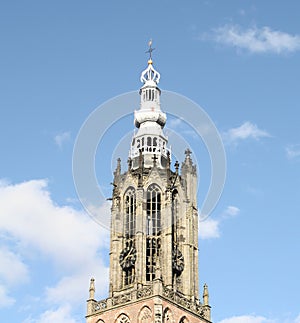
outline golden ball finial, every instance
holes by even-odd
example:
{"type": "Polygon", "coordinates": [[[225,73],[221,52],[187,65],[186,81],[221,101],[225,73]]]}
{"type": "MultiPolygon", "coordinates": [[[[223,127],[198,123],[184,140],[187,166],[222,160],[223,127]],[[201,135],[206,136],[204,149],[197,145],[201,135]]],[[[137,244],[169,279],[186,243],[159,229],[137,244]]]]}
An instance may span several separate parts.
{"type": "Polygon", "coordinates": [[[149,65],[153,63],[152,59],[149,59],[148,61],[148,65],[149,65]]]}

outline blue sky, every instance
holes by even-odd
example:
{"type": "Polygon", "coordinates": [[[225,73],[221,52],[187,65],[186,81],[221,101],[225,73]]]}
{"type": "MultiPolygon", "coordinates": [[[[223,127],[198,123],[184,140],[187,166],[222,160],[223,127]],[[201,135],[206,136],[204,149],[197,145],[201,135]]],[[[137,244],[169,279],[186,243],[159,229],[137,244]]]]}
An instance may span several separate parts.
{"type": "MultiPolygon", "coordinates": [[[[72,153],[76,137],[84,121],[97,107],[115,96],[140,89],[139,77],[147,62],[147,41],[153,39],[155,66],[161,74],[160,89],[179,93],[194,101],[206,111],[215,124],[224,141],[227,159],[227,178],[223,193],[217,206],[200,231],[200,281],[209,285],[213,322],[221,323],[300,323],[299,293],[300,287],[299,232],[300,156],[299,113],[300,5],[298,1],[152,1],[148,3],[137,1],[18,1],[0,2],[0,54],[1,162],[0,173],[0,322],[45,323],[54,321],[64,323],[84,322],[85,308],[90,276],[96,277],[96,295],[99,300],[107,295],[109,234],[88,217],[78,200],[72,178],[72,153]]],[[[98,152],[96,162],[103,190],[108,197],[112,177],[110,167],[100,167],[110,164],[116,138],[121,138],[133,129],[132,117],[128,117],[107,136],[107,150],[98,152]]],[[[201,178],[199,192],[200,202],[207,189],[210,163],[205,149],[200,147],[195,153],[201,178]]],[[[170,119],[169,127],[195,145],[195,140],[183,122],[170,119]]],[[[101,205],[101,213],[109,215],[109,204],[101,205]]]]}

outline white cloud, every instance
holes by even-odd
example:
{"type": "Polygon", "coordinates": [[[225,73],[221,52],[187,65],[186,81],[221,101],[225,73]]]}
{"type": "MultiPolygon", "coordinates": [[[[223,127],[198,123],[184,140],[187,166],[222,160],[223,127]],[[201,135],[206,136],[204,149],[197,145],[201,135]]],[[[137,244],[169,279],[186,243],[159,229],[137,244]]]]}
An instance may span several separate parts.
{"type": "Polygon", "coordinates": [[[289,318],[273,319],[267,318],[263,316],[253,315],[244,315],[240,316],[235,316],[221,320],[217,323],[284,323],[300,323],[300,315],[295,318],[296,319],[289,318]]]}
{"type": "Polygon", "coordinates": [[[218,323],[269,323],[274,322],[274,321],[264,318],[266,317],[259,316],[246,315],[242,316],[236,316],[219,321],[218,323]]]}
{"type": "Polygon", "coordinates": [[[0,269],[0,283],[1,281],[0,290],[0,307],[9,307],[15,303],[15,299],[9,295],[10,293],[10,288],[26,282],[29,281],[29,274],[27,266],[24,264],[19,255],[14,253],[7,248],[9,247],[4,246],[5,239],[2,238],[6,236],[1,236],[0,241],[4,245],[0,247],[0,258],[1,262],[0,269]]]}
{"type": "Polygon", "coordinates": [[[300,313],[294,321],[294,323],[300,323],[300,313]]]}
{"type": "Polygon", "coordinates": [[[235,47],[235,48],[247,50],[252,53],[275,53],[280,54],[286,52],[294,52],[300,49],[300,35],[292,35],[284,32],[273,30],[269,27],[266,26],[261,28],[255,27],[244,29],[237,25],[226,24],[225,26],[218,28],[213,31],[213,37],[216,42],[235,47]]]}
{"type": "Polygon", "coordinates": [[[71,314],[71,310],[70,306],[66,305],[59,307],[55,309],[48,310],[41,314],[39,318],[35,319],[29,318],[22,322],[25,323],[54,323],[52,322],[61,323],[74,323],[79,322],[79,320],[75,320],[72,316],[71,314]]]}
{"type": "MultiPolygon", "coordinates": [[[[0,276],[5,286],[13,283],[20,284],[28,279],[30,272],[33,268],[28,267],[29,261],[32,267],[35,259],[42,259],[48,262],[48,268],[55,270],[55,274],[49,283],[45,277],[45,288],[41,292],[41,298],[45,300],[48,306],[57,305],[69,306],[80,303],[88,297],[89,278],[93,275],[96,279],[97,296],[106,297],[106,290],[97,286],[108,286],[108,268],[103,257],[103,250],[108,256],[109,240],[109,232],[98,225],[84,211],[79,211],[69,206],[59,206],[51,199],[46,180],[33,180],[17,184],[3,184],[0,188],[0,236],[9,237],[9,245],[13,247],[9,250],[1,247],[0,252],[1,261],[0,276]],[[54,278],[57,282],[52,284],[54,278]],[[16,249],[18,253],[11,251],[16,249]]],[[[13,305],[13,299],[8,296],[5,289],[0,287],[0,305],[13,305]]],[[[41,318],[41,322],[47,322],[47,318],[54,314],[50,311],[41,318]]],[[[103,205],[103,211],[109,215],[110,203],[103,205]]],[[[63,322],[49,319],[49,321],[63,322]]],[[[33,274],[30,279],[34,280],[33,274]]]]}
{"type": "Polygon", "coordinates": [[[58,304],[68,303],[76,305],[82,305],[83,299],[87,299],[88,295],[89,281],[91,277],[95,277],[96,289],[96,294],[99,299],[106,298],[108,294],[108,283],[109,269],[98,258],[94,258],[96,259],[87,263],[85,268],[81,268],[80,272],[76,272],[76,273],[70,276],[65,276],[58,282],[56,286],[48,287],[46,289],[46,300],[51,304],[58,304]]]}
{"type": "Polygon", "coordinates": [[[267,131],[259,129],[257,125],[250,123],[252,122],[247,121],[240,126],[236,128],[232,128],[230,129],[225,133],[223,135],[225,142],[234,143],[236,143],[241,140],[250,139],[248,138],[258,140],[261,138],[267,137],[271,137],[271,136],[267,131]]]}
{"type": "Polygon", "coordinates": [[[239,214],[240,210],[238,207],[234,206],[228,206],[224,212],[224,216],[235,216],[239,214]]]}
{"type": "Polygon", "coordinates": [[[300,144],[296,144],[298,145],[290,145],[286,147],[286,154],[288,159],[292,159],[299,158],[300,156],[300,144]]]}
{"type": "Polygon", "coordinates": [[[168,127],[171,129],[177,128],[182,126],[183,124],[183,120],[180,118],[173,118],[169,120],[168,123],[168,127]]]}
{"type": "Polygon", "coordinates": [[[205,219],[207,220],[201,221],[200,220],[199,227],[199,237],[202,239],[218,238],[220,236],[219,227],[220,222],[217,220],[209,218],[205,219]]]}
{"type": "Polygon", "coordinates": [[[203,219],[205,220],[200,220],[199,225],[199,237],[202,239],[220,238],[220,225],[222,221],[231,217],[235,216],[239,214],[240,210],[238,207],[234,206],[228,206],[221,214],[220,216],[214,219],[210,217],[203,219]]]}
{"type": "Polygon", "coordinates": [[[61,132],[63,133],[58,133],[60,134],[55,135],[54,140],[56,144],[57,144],[59,148],[62,148],[63,144],[69,141],[71,137],[70,134],[70,132],[61,132]]]}
{"type": "Polygon", "coordinates": [[[14,285],[19,283],[23,283],[29,280],[29,275],[27,266],[24,264],[19,255],[12,252],[6,248],[1,246],[0,251],[0,257],[1,261],[0,272],[0,276],[1,280],[6,282],[6,284],[10,285],[14,285]]]}
{"type": "Polygon", "coordinates": [[[14,304],[15,303],[15,299],[9,296],[8,295],[7,290],[5,286],[0,285],[0,307],[8,307],[14,304]]]}
{"type": "Polygon", "coordinates": [[[68,206],[58,206],[52,200],[49,191],[47,191],[47,180],[34,180],[15,185],[11,185],[0,188],[0,230],[8,232],[23,245],[29,245],[34,247],[35,249],[48,256],[58,265],[66,269],[70,269],[83,266],[92,256],[96,254],[97,248],[108,246],[108,232],[99,226],[84,213],[76,210],[68,206]]]}

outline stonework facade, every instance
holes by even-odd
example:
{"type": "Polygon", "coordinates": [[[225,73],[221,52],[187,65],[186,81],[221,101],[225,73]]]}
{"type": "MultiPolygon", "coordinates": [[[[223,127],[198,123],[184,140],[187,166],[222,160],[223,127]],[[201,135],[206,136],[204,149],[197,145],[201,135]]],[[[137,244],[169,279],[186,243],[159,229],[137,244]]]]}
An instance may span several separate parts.
{"type": "Polygon", "coordinates": [[[122,172],[120,159],[114,173],[111,218],[110,270],[109,297],[101,301],[94,300],[95,288],[93,278],[90,284],[90,295],[87,305],[87,323],[188,323],[210,322],[210,310],[207,286],[204,286],[203,301],[199,301],[198,278],[198,224],[197,201],[197,171],[188,148],[185,152],[185,159],[180,166],[177,161],[171,170],[171,154],[167,146],[167,139],[163,132],[163,128],[166,122],[166,116],[160,109],[160,90],[157,85],[161,76],[154,68],[150,58],[147,68],[142,72],[141,79],[143,85],[140,91],[141,101],[139,110],[135,112],[135,124],[138,129],[132,140],[127,170],[122,172]]]}

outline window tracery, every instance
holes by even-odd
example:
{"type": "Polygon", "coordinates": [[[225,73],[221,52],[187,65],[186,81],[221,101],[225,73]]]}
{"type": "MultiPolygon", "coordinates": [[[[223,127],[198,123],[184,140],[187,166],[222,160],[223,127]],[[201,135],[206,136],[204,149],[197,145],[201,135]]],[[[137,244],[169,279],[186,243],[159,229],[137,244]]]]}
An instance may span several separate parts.
{"type": "Polygon", "coordinates": [[[143,307],[140,312],[139,316],[138,323],[152,323],[152,311],[147,307],[143,307]]]}
{"type": "Polygon", "coordinates": [[[130,320],[127,315],[123,314],[121,314],[117,319],[115,322],[116,323],[130,323],[130,320]]]}
{"type": "Polygon", "coordinates": [[[124,241],[124,248],[120,256],[120,263],[122,267],[123,271],[123,285],[126,286],[131,284],[134,282],[135,270],[135,266],[134,268],[136,258],[135,241],[136,212],[136,196],[134,188],[130,187],[127,190],[124,196],[124,224],[123,228],[124,232],[123,233],[125,238],[124,241]]]}
{"type": "Polygon", "coordinates": [[[161,236],[161,191],[157,184],[153,184],[148,187],[147,193],[147,229],[146,252],[146,281],[152,281],[155,277],[155,272],[157,261],[160,255],[161,243],[160,234],[161,236]]]}
{"type": "Polygon", "coordinates": [[[162,322],[167,323],[174,323],[174,320],[172,311],[168,308],[164,311],[164,321],[162,322]]]}

